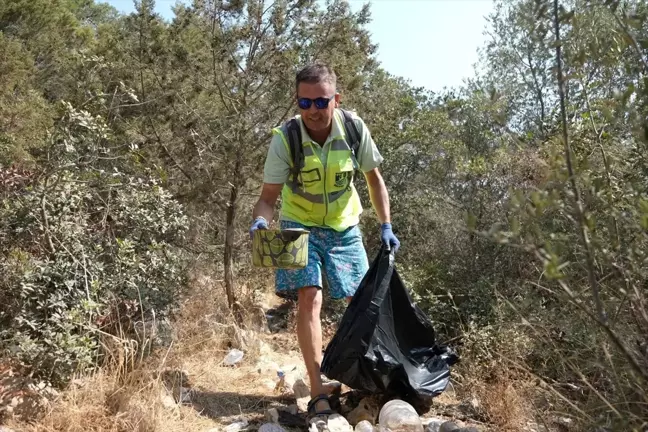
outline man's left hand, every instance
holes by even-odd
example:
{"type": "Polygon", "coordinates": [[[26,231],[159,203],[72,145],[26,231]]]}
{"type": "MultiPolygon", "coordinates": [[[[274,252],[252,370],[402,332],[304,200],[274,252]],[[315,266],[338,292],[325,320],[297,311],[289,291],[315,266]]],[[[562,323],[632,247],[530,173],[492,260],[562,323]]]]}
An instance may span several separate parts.
{"type": "Polygon", "coordinates": [[[400,247],[400,243],[396,236],[393,234],[391,223],[383,223],[381,226],[381,237],[382,241],[386,246],[387,250],[393,250],[395,254],[400,247]]]}

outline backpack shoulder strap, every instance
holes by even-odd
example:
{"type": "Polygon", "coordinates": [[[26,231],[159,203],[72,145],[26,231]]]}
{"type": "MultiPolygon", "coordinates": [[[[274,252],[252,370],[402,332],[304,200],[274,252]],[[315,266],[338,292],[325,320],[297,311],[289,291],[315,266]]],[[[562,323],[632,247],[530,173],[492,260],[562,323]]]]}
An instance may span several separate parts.
{"type": "Polygon", "coordinates": [[[354,158],[359,147],[361,139],[361,135],[354,120],[353,121],[352,113],[344,109],[340,109],[343,115],[345,134],[347,138],[348,143],[351,148],[354,158]]]}
{"type": "Polygon", "coordinates": [[[288,142],[293,163],[291,168],[292,182],[294,186],[298,185],[298,180],[299,174],[304,164],[302,144],[301,128],[297,119],[293,117],[284,124],[288,142]]]}
{"type": "Polygon", "coordinates": [[[353,118],[352,113],[344,109],[340,109],[343,115],[345,134],[347,142],[351,149],[353,159],[356,165],[356,169],[359,169],[359,163],[357,159],[357,154],[358,150],[361,140],[361,135],[353,118]]]}

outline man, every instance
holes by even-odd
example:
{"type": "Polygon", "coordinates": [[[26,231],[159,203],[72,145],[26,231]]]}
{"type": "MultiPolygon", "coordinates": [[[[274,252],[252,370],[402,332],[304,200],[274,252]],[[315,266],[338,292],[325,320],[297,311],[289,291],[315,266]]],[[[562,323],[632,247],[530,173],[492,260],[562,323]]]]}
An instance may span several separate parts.
{"type": "Polygon", "coordinates": [[[253,224],[250,230],[250,236],[257,229],[267,229],[278,196],[282,194],[280,225],[282,229],[294,227],[310,230],[307,268],[295,270],[278,269],[276,273],[276,293],[281,296],[296,292],[298,301],[297,326],[298,340],[311,385],[311,399],[308,410],[311,416],[331,414],[328,396],[331,390],[323,385],[320,373],[322,354],[322,340],[320,314],[322,302],[322,266],[325,272],[332,299],[345,298],[348,304],[368,269],[368,260],[358,225],[362,207],[352,180],[355,168],[363,172],[369,188],[371,201],[381,223],[381,237],[384,244],[395,252],[401,244],[392,232],[388,193],[378,167],[383,160],[363,120],[353,114],[353,120],[360,135],[360,142],[354,158],[345,132],[342,112],[338,109],[340,97],[336,90],[336,76],[333,70],[325,64],[315,63],[299,71],[296,77],[297,100],[300,112],[295,118],[301,130],[301,150],[304,156],[304,163],[297,180],[291,175],[292,160],[287,125],[274,129],[264,168],[264,182],[260,197],[253,210],[253,224]]]}

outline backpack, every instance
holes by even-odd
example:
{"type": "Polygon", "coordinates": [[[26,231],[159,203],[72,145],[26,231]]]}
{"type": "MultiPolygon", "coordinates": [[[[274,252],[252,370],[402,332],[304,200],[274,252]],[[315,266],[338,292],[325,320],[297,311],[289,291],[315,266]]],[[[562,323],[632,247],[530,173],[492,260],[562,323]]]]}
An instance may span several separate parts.
{"type": "MultiPolygon", "coordinates": [[[[292,184],[295,185],[299,184],[298,177],[301,170],[304,166],[304,159],[301,142],[301,129],[299,123],[295,117],[286,122],[286,130],[293,163],[290,171],[293,179],[292,184]]],[[[357,151],[360,144],[361,136],[354,121],[350,112],[344,109],[340,109],[343,115],[346,141],[350,147],[353,157],[356,158],[357,151]]]]}

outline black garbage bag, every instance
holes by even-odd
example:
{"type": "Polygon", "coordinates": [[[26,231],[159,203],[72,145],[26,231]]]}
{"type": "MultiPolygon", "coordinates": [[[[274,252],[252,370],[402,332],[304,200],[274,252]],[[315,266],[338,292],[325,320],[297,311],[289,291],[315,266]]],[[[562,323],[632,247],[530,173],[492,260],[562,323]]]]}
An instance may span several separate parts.
{"type": "Polygon", "coordinates": [[[344,314],[338,330],[326,348],[321,367],[322,372],[327,378],[337,380],[353,389],[374,394],[384,394],[406,400],[414,405],[418,402],[425,403],[445,390],[450,378],[450,367],[458,361],[458,356],[449,348],[437,343],[431,321],[412,300],[394,266],[394,255],[383,247],[373,262],[344,314]]]}

